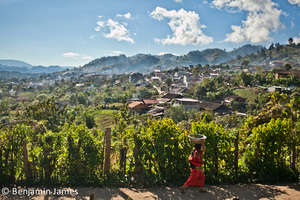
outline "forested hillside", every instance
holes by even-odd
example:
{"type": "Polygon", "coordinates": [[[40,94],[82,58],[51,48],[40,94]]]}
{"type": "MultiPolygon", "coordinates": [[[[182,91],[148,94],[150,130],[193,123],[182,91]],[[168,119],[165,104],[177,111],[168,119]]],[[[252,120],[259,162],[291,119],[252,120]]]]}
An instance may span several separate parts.
{"type": "Polygon", "coordinates": [[[228,64],[233,65],[238,65],[242,64],[245,60],[249,61],[249,64],[258,65],[272,65],[272,62],[277,61],[279,61],[285,64],[288,63],[292,65],[296,65],[299,66],[300,60],[300,43],[296,44],[286,45],[282,45],[278,43],[274,43],[276,44],[272,44],[267,48],[263,49],[257,53],[247,55],[244,57],[239,57],[228,62],[228,64]]]}
{"type": "Polygon", "coordinates": [[[229,51],[218,49],[206,49],[202,51],[197,50],[189,52],[185,55],[180,56],[176,56],[171,54],[160,55],[142,54],[138,54],[134,56],[128,57],[124,55],[104,57],[94,60],[87,64],[82,67],[82,71],[86,73],[114,74],[117,74],[133,72],[148,73],[152,71],[157,68],[165,70],[172,69],[176,67],[187,67],[191,65],[202,64],[202,65],[209,64],[219,64],[228,61],[237,57],[241,57],[249,54],[253,54],[258,52],[263,48],[262,46],[246,45],[242,46],[242,47],[229,51]]]}

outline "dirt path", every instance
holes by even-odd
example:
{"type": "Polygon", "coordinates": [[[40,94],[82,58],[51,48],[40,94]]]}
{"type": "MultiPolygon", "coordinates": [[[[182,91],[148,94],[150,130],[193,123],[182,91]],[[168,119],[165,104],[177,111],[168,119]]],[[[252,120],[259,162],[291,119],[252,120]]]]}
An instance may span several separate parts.
{"type": "Polygon", "coordinates": [[[22,199],[38,200],[89,200],[92,193],[94,196],[94,200],[226,200],[255,200],[259,199],[262,200],[300,200],[300,183],[295,184],[281,185],[269,185],[253,184],[243,185],[245,184],[237,185],[206,186],[207,193],[202,193],[196,188],[188,189],[183,195],[177,188],[165,187],[157,187],[145,189],[123,188],[81,188],[77,189],[78,194],[74,196],[69,195],[61,196],[48,196],[40,195],[28,197],[26,195],[20,196],[12,195],[8,196],[0,195],[0,200],[24,200],[22,199]]]}

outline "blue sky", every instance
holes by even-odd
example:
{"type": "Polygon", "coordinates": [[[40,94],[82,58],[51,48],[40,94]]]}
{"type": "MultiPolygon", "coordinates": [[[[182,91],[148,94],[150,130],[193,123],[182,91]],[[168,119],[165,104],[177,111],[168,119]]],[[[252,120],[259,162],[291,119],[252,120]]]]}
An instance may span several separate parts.
{"type": "Polygon", "coordinates": [[[295,41],[300,42],[300,0],[125,0],[112,0],[108,1],[100,0],[0,0],[0,59],[15,59],[24,61],[34,65],[53,65],[78,66],[86,64],[93,59],[105,56],[117,55],[121,53],[130,56],[139,53],[148,53],[155,54],[172,53],[178,55],[185,54],[192,50],[202,50],[208,48],[218,48],[230,50],[248,43],[266,46],[273,42],[287,43],[288,37],[293,37],[295,41]]]}

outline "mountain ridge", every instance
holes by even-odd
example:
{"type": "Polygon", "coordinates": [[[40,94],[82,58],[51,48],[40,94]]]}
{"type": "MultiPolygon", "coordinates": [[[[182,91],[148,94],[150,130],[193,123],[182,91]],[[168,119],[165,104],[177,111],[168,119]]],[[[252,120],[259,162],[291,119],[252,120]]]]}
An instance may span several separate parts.
{"type": "MultiPolygon", "coordinates": [[[[255,53],[260,51],[265,47],[248,44],[228,52],[225,50],[217,48],[213,48],[202,50],[203,51],[197,50],[191,51],[184,55],[179,56],[168,53],[160,55],[145,54],[141,53],[131,56],[127,56],[123,54],[116,56],[108,56],[95,59],[81,67],[77,69],[83,73],[115,74],[129,73],[132,72],[148,73],[156,69],[168,70],[177,67],[181,67],[200,64],[202,65],[209,64],[220,64],[225,63],[236,58],[255,53]]],[[[53,66],[34,66],[25,62],[17,60],[0,59],[0,71],[5,72],[16,72],[26,74],[38,74],[60,72],[73,67],[53,66]]]]}
{"type": "Polygon", "coordinates": [[[73,67],[65,66],[52,65],[48,66],[41,66],[43,65],[34,66],[30,64],[23,61],[10,59],[0,59],[0,71],[5,72],[15,72],[25,74],[30,74],[49,73],[58,72],[63,71],[69,68],[71,68],[73,67]]]}
{"type": "Polygon", "coordinates": [[[249,62],[250,65],[268,65],[272,66],[273,61],[274,62],[280,62],[283,64],[297,65],[298,67],[300,64],[300,43],[298,44],[281,44],[277,43],[275,44],[271,44],[269,48],[265,48],[255,54],[248,54],[241,57],[237,57],[226,62],[226,64],[231,65],[241,65],[245,60],[249,62]]]}
{"type": "Polygon", "coordinates": [[[23,61],[11,59],[0,59],[0,65],[8,66],[17,67],[32,67],[32,65],[23,61]]]}
{"type": "Polygon", "coordinates": [[[260,46],[250,45],[249,44],[241,47],[228,52],[224,50],[216,48],[206,49],[201,51],[197,50],[188,52],[187,54],[181,56],[177,56],[172,54],[156,55],[148,54],[136,54],[136,55],[127,57],[127,56],[123,54],[118,56],[110,56],[98,58],[92,61],[81,67],[81,71],[85,73],[117,74],[133,72],[140,72],[145,73],[153,71],[156,68],[165,69],[169,69],[174,68],[178,66],[186,66],[199,64],[203,65],[208,64],[220,64],[233,59],[239,56],[243,56],[259,52],[259,51],[265,47],[260,46]]]}

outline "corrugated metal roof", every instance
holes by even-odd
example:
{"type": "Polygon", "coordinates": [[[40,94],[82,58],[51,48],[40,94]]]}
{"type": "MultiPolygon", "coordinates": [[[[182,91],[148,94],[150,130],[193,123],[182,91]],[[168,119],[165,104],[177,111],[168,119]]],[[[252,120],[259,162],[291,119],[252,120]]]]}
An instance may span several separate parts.
{"type": "Polygon", "coordinates": [[[199,102],[199,100],[190,98],[179,98],[181,99],[176,99],[177,101],[186,102],[199,102]]]}

